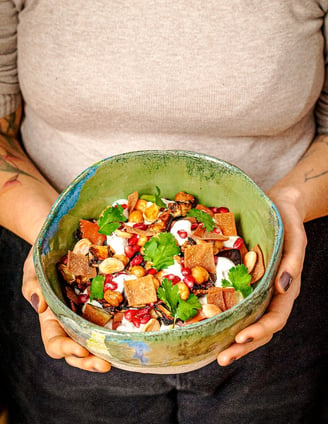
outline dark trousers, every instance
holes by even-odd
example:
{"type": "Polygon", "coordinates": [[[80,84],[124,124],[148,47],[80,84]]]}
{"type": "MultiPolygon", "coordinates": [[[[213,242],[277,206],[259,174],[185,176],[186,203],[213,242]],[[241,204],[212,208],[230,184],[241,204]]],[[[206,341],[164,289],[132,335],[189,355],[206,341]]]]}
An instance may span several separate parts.
{"type": "Polygon", "coordinates": [[[296,300],[290,319],[284,329],[275,335],[270,343],[227,367],[219,367],[215,362],[197,371],[184,374],[163,376],[132,373],[114,369],[106,374],[91,373],[70,367],[64,360],[55,360],[48,357],[42,345],[37,315],[21,294],[22,265],[30,247],[20,239],[0,227],[0,379],[1,399],[8,407],[12,424],[64,423],[89,424],[111,423],[166,424],[174,423],[195,424],[247,424],[328,423],[327,406],[328,402],[327,387],[328,322],[327,318],[328,302],[328,217],[306,223],[308,244],[300,297],[296,300]]]}

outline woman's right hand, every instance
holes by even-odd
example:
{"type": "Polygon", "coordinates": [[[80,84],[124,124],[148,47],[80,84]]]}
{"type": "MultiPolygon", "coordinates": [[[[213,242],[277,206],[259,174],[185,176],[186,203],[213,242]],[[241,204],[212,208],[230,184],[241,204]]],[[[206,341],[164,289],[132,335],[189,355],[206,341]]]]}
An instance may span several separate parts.
{"type": "Polygon", "coordinates": [[[31,249],[24,265],[24,270],[22,292],[27,301],[29,302],[38,314],[40,323],[42,340],[47,354],[52,358],[57,359],[64,358],[69,365],[89,371],[98,372],[108,372],[112,366],[108,362],[91,354],[91,353],[68,336],[53,313],[48,306],[42,293],[40,285],[37,279],[33,263],[32,252],[33,249],[31,249]]]}

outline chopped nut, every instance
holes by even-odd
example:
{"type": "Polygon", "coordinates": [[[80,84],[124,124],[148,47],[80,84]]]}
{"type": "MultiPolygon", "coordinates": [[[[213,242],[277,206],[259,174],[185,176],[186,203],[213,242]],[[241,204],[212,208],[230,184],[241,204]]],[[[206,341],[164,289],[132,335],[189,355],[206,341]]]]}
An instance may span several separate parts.
{"type": "Polygon", "coordinates": [[[123,294],[117,291],[107,290],[104,293],[104,300],[108,303],[113,306],[118,307],[123,300],[123,294]]]}
{"type": "Polygon", "coordinates": [[[187,300],[189,298],[190,292],[190,291],[187,285],[183,282],[178,282],[177,284],[180,297],[183,300],[187,300]]]}
{"type": "Polygon", "coordinates": [[[142,223],[144,221],[143,217],[143,213],[139,210],[135,210],[130,213],[128,221],[130,222],[137,223],[142,223]]]}
{"type": "Polygon", "coordinates": [[[76,243],[73,249],[73,253],[77,254],[86,255],[89,253],[89,248],[90,248],[92,244],[90,240],[85,238],[82,238],[76,243]]]}
{"type": "Polygon", "coordinates": [[[194,279],[196,284],[201,284],[209,280],[209,274],[208,272],[204,267],[197,265],[191,269],[191,273],[194,279]]]}
{"type": "Polygon", "coordinates": [[[221,313],[222,313],[222,311],[217,305],[213,304],[205,304],[202,306],[202,310],[206,318],[210,318],[221,313]]]}
{"type": "Polygon", "coordinates": [[[159,212],[159,207],[157,204],[153,203],[151,206],[147,207],[145,211],[144,212],[144,216],[146,220],[152,222],[156,220],[158,216],[159,212]]]}

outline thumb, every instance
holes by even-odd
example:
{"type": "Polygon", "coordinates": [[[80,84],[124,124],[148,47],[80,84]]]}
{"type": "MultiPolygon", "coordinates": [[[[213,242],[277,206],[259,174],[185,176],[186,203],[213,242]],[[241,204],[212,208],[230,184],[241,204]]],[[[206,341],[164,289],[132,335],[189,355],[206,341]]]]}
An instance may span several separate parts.
{"type": "Polygon", "coordinates": [[[29,253],[25,261],[23,271],[23,278],[22,293],[25,298],[31,305],[35,310],[36,312],[40,313],[44,312],[47,308],[47,304],[42,293],[42,291],[36,275],[34,266],[33,261],[33,247],[29,253]]]}

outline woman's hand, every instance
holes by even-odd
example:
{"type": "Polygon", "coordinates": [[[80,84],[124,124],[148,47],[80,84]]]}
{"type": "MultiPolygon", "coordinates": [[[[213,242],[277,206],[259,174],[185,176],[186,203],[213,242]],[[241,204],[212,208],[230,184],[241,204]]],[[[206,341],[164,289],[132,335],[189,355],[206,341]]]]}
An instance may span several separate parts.
{"type": "Polygon", "coordinates": [[[41,288],[37,279],[34,268],[31,250],[25,262],[24,269],[23,283],[22,292],[27,301],[29,301],[39,315],[42,338],[46,352],[51,358],[58,359],[64,358],[69,365],[86,370],[96,372],[106,372],[110,370],[111,366],[108,362],[91,354],[83,347],[68,337],[58,321],[46,303],[42,293],[41,288]]]}
{"type": "Polygon", "coordinates": [[[254,324],[239,332],[235,338],[235,343],[225,350],[220,353],[217,358],[218,362],[221,366],[225,366],[229,364],[270,341],[274,333],[282,329],[285,325],[291,312],[294,302],[300,292],[301,280],[301,273],[304,259],[306,244],[306,237],[303,224],[304,218],[301,208],[298,207],[297,199],[298,195],[294,189],[272,189],[269,195],[279,209],[282,219],[285,233],[283,254],[281,262],[275,282],[275,291],[270,304],[265,314],[254,324]]]}

